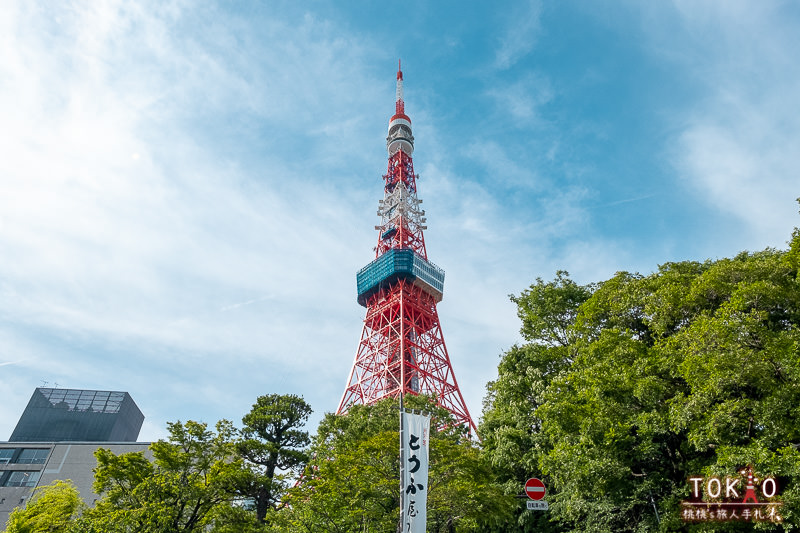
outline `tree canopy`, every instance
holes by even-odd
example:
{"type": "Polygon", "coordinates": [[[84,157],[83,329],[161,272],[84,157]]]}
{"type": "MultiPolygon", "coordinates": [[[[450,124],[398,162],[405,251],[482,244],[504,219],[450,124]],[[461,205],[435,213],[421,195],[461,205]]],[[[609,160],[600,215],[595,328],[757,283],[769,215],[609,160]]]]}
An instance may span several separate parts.
{"type": "Polygon", "coordinates": [[[293,480],[298,470],[305,466],[308,458],[305,448],[310,444],[308,432],[302,429],[312,409],[300,396],[270,394],[259,397],[250,412],[242,418],[243,426],[241,437],[236,444],[236,450],[246,465],[237,481],[238,492],[246,497],[252,498],[258,522],[264,522],[268,511],[277,509],[289,483],[293,480]]]}
{"type": "Polygon", "coordinates": [[[209,430],[206,424],[190,421],[185,423],[168,423],[170,437],[168,441],[161,440],[151,445],[152,461],[142,452],[117,455],[102,448],[96,452],[98,465],[95,471],[94,491],[103,496],[94,509],[89,510],[82,519],[87,527],[91,526],[96,531],[119,532],[163,532],[186,533],[205,530],[233,499],[232,488],[241,467],[241,460],[234,455],[233,438],[234,428],[227,420],[217,423],[215,431],[209,430]]]}
{"type": "MultiPolygon", "coordinates": [[[[396,400],[388,399],[371,406],[353,405],[345,416],[328,414],[321,423],[311,448],[313,457],[305,471],[302,482],[289,493],[290,506],[286,511],[282,531],[315,532],[350,532],[355,531],[396,532],[399,519],[399,412],[396,400]]],[[[495,482],[490,468],[480,454],[477,445],[466,437],[464,428],[456,425],[451,415],[428,398],[407,396],[407,407],[429,411],[432,416],[428,511],[428,532],[483,531],[483,526],[497,520],[507,520],[513,503],[495,482]]]]}
{"type": "Polygon", "coordinates": [[[544,477],[551,493],[549,515],[520,512],[514,527],[552,531],[730,530],[790,528],[800,522],[800,289],[798,273],[800,234],[796,229],[789,252],[770,250],[717,260],[668,263],[649,276],[621,272],[603,283],[578,286],[563,271],[551,282],[538,281],[512,301],[517,302],[525,345],[513,346],[501,359],[497,380],[489,384],[480,430],[486,455],[511,492],[533,473],[544,477]],[[761,523],[687,524],[681,521],[680,502],[688,497],[689,476],[732,474],[744,465],[781,480],[784,524],[761,523]]]}
{"type": "Polygon", "coordinates": [[[56,481],[52,484],[37,488],[27,506],[23,508],[17,508],[12,511],[7,522],[5,533],[67,533],[71,531],[72,524],[86,507],[74,485],[66,481],[56,481]]]}

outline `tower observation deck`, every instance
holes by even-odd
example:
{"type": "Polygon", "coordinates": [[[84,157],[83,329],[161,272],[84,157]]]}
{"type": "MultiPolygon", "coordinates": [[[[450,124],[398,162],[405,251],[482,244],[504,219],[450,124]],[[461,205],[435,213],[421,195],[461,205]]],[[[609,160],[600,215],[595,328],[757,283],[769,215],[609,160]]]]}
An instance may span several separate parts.
{"type": "Polygon", "coordinates": [[[399,397],[405,394],[427,394],[435,397],[438,404],[452,413],[458,422],[474,432],[475,427],[458,386],[444,341],[436,305],[443,300],[444,271],[428,260],[423,231],[427,229],[425,214],[417,194],[418,175],[414,173],[412,156],[414,148],[411,120],[405,113],[403,94],[403,72],[398,68],[395,113],[390,119],[386,141],[389,168],[384,176],[384,194],[378,205],[379,225],[375,226],[378,235],[375,258],[357,273],[357,302],[367,308],[361,337],[351,372],[337,412],[342,414],[352,404],[371,404],[387,397],[399,397]]]}

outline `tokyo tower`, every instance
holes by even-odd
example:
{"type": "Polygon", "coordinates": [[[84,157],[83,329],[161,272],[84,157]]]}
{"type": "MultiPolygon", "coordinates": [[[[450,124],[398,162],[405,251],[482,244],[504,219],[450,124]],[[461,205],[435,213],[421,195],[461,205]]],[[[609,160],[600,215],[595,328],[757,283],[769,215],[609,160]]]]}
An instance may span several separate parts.
{"type": "Polygon", "coordinates": [[[436,306],[443,298],[444,271],[428,261],[423,232],[426,220],[417,195],[417,176],[414,172],[412,157],[414,145],[410,118],[405,114],[403,95],[403,75],[399,66],[397,74],[396,109],[389,122],[387,140],[388,170],[384,177],[384,197],[379,201],[378,214],[382,223],[374,228],[379,232],[375,259],[357,273],[357,302],[367,309],[360,341],[350,375],[337,412],[343,414],[351,404],[371,404],[386,397],[399,397],[405,394],[427,394],[435,397],[438,404],[451,412],[459,423],[467,426],[474,434],[475,427],[458,386],[444,341],[436,306]]]}

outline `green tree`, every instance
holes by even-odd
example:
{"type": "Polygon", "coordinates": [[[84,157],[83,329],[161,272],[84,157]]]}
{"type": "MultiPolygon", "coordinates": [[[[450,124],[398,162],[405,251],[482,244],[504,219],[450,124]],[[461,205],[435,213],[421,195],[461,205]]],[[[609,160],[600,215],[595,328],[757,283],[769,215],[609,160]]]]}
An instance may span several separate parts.
{"type": "MultiPolygon", "coordinates": [[[[284,531],[322,532],[350,532],[355,531],[396,532],[399,518],[399,413],[396,400],[388,399],[371,406],[352,406],[346,415],[327,415],[320,425],[311,448],[314,455],[306,470],[301,484],[289,492],[290,506],[281,512],[284,531]]],[[[482,531],[485,524],[506,520],[513,503],[494,482],[490,467],[482,458],[475,443],[469,440],[460,426],[455,425],[449,413],[438,407],[428,398],[408,396],[407,407],[426,410],[432,413],[431,446],[428,505],[428,532],[482,531]]]]}
{"type": "Polygon", "coordinates": [[[6,533],[69,533],[73,521],[82,513],[86,506],[80,497],[78,491],[72,483],[67,481],[55,481],[53,484],[37,488],[27,506],[14,509],[10,515],[5,529],[6,533]]]}
{"type": "MultiPolygon", "coordinates": [[[[578,531],[712,530],[789,529],[797,525],[800,508],[800,291],[797,260],[791,253],[768,250],[715,261],[667,263],[649,277],[623,272],[596,286],[586,287],[592,294],[584,300],[561,298],[579,305],[557,319],[558,306],[548,305],[541,292],[565,290],[571,286],[560,272],[554,283],[539,283],[517,298],[527,345],[512,348],[501,360],[498,379],[490,385],[480,430],[488,457],[508,483],[519,483],[529,471],[543,474],[550,490],[549,526],[578,531]],[[680,501],[688,498],[688,476],[732,474],[748,463],[760,473],[782,479],[784,524],[740,523],[687,525],[681,521],[680,501]],[[536,326],[556,322],[558,328],[536,326]]],[[[800,245],[796,230],[790,250],[800,245]]]]}
{"type": "Polygon", "coordinates": [[[268,511],[277,509],[289,483],[304,466],[308,459],[305,449],[310,443],[308,432],[301,429],[312,411],[309,405],[300,396],[271,394],[259,397],[250,412],[243,417],[242,439],[236,443],[236,450],[243,459],[246,467],[237,478],[237,487],[240,494],[253,499],[258,522],[264,522],[268,511]]]}
{"type": "Polygon", "coordinates": [[[94,491],[103,496],[95,508],[85,513],[79,527],[89,531],[153,533],[205,531],[228,514],[234,499],[234,483],[242,468],[241,460],[236,457],[233,440],[234,428],[228,421],[217,422],[216,431],[207,430],[207,424],[189,421],[184,424],[177,422],[168,424],[170,436],[168,441],[161,440],[151,445],[152,461],[142,452],[117,455],[103,448],[96,452],[98,466],[95,470],[94,491]]]}
{"type": "MultiPolygon", "coordinates": [[[[479,429],[484,454],[502,483],[505,493],[509,495],[522,495],[524,480],[534,475],[543,477],[548,488],[552,486],[550,479],[542,475],[538,463],[542,451],[548,448],[546,436],[542,432],[542,421],[536,410],[542,405],[545,392],[553,380],[568,371],[577,352],[574,343],[573,325],[580,306],[590,298],[595,287],[591,285],[581,286],[570,280],[568,272],[559,271],[554,281],[546,282],[539,278],[518,297],[510,296],[518,307],[518,315],[522,323],[521,334],[528,344],[512,347],[503,357],[498,368],[498,379],[488,384],[483,415],[479,429]]],[[[516,507],[514,519],[497,527],[496,531],[560,531],[560,526],[549,521],[547,513],[526,511],[521,501],[516,507]]]]}

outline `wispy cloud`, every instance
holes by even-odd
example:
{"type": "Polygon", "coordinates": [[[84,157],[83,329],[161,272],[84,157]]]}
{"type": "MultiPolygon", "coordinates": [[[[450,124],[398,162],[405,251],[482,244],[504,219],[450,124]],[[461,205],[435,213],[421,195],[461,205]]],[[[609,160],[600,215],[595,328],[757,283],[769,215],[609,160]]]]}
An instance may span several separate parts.
{"type": "Polygon", "coordinates": [[[269,296],[263,296],[263,297],[252,299],[237,303],[224,306],[219,310],[222,312],[226,312],[248,306],[250,305],[268,300],[272,297],[269,296]]]}
{"type": "MultiPolygon", "coordinates": [[[[359,122],[378,90],[356,91],[375,83],[359,66],[371,46],[339,35],[336,29],[310,16],[294,21],[265,19],[265,25],[248,25],[236,15],[175,3],[132,6],[124,2],[61,4],[45,13],[27,2],[12,3],[1,22],[0,109],[5,125],[0,135],[4,155],[0,163],[0,254],[15,259],[0,264],[0,311],[6,332],[14,328],[39,332],[42,340],[27,347],[43,355],[30,372],[44,372],[69,386],[137,388],[141,398],[173,387],[168,376],[182,376],[199,388],[212,383],[218,398],[242,367],[251,377],[264,367],[291,375],[313,362],[327,369],[340,364],[343,383],[349,358],[330,348],[340,342],[348,355],[358,332],[328,323],[348,320],[348,314],[334,311],[351,298],[352,268],[360,262],[359,243],[342,241],[340,231],[372,241],[368,224],[356,225],[353,202],[361,196],[354,182],[338,178],[342,161],[341,142],[349,137],[357,147],[366,133],[359,122]],[[305,146],[319,157],[294,159],[285,156],[283,143],[305,146]],[[149,378],[122,370],[132,364],[148,369],[149,378]],[[308,336],[309,319],[318,323],[316,335],[308,336]],[[317,179],[324,174],[339,187],[317,179]],[[209,30],[186,33],[187,26],[209,30]]],[[[264,391],[265,383],[251,380],[239,390],[251,390],[245,403],[264,391]]],[[[156,417],[186,416],[154,406],[156,417]]],[[[286,387],[292,380],[278,380],[270,387],[286,387]]],[[[217,407],[209,407],[210,416],[221,416],[217,407]]],[[[22,389],[35,387],[38,376],[22,389]]]]}
{"type": "Polygon", "coordinates": [[[649,194],[645,195],[622,199],[597,205],[591,206],[587,206],[587,209],[595,209],[602,208],[611,207],[628,203],[638,202],[644,200],[656,197],[656,194],[649,194]]]}
{"type": "Polygon", "coordinates": [[[519,125],[530,127],[537,126],[541,119],[539,108],[552,100],[554,96],[550,81],[544,76],[531,74],[515,82],[496,86],[487,91],[488,96],[494,100],[498,111],[510,114],[519,125]]]}
{"type": "Polygon", "coordinates": [[[538,39],[541,25],[541,3],[537,0],[532,0],[522,5],[516,5],[507,11],[506,31],[500,39],[495,56],[495,67],[502,70],[508,69],[532,51],[538,39]]]}
{"type": "MultiPolygon", "coordinates": [[[[183,41],[170,25],[189,15],[174,7],[171,19],[159,17],[164,13],[132,10],[114,3],[63,10],[55,43],[43,43],[17,31],[12,47],[27,57],[25,64],[6,71],[14,94],[4,99],[3,114],[11,118],[2,143],[10,149],[2,164],[5,195],[0,201],[4,231],[0,246],[17,260],[2,267],[8,283],[4,287],[5,305],[16,304],[28,319],[82,330],[169,339],[170,333],[158,330],[159,314],[203,316],[203,309],[220,308],[213,300],[231,300],[229,294],[263,293],[276,283],[284,296],[297,273],[283,271],[281,263],[271,263],[263,253],[296,257],[299,264],[313,264],[316,253],[332,247],[326,227],[304,222],[313,209],[324,206],[324,216],[341,225],[347,225],[346,202],[337,210],[329,192],[305,186],[302,169],[285,169],[280,158],[266,150],[267,163],[249,170],[204,151],[193,138],[192,123],[184,124],[182,117],[191,112],[200,119],[224,101],[249,106],[268,117],[287,112],[285,105],[259,93],[260,88],[221,56],[215,39],[233,38],[216,31],[208,43],[183,41]],[[72,70],[51,70],[53,44],[58,44],[55,63],[72,65],[72,70]],[[39,97],[21,104],[14,95],[26,88],[39,97]],[[286,197],[269,190],[272,183],[293,190],[295,195],[286,197]],[[224,84],[210,87],[196,68],[224,84]],[[148,69],[149,83],[136,82],[148,69]],[[36,130],[26,128],[32,117],[38,122],[36,130]],[[185,69],[185,78],[175,78],[173,72],[185,69]],[[126,46],[144,36],[142,46],[126,46]],[[138,56],[126,55],[135,47],[138,56]]],[[[306,61],[303,77],[297,80],[295,70],[281,71],[275,62],[266,93],[291,94],[289,87],[315,87],[306,77],[314,73],[314,65],[306,61]]],[[[28,27],[42,21],[38,13],[19,13],[16,27],[28,27]]],[[[312,93],[289,104],[311,103],[321,96],[312,93]]],[[[308,40],[309,46],[304,52],[311,56],[324,46],[308,40]]],[[[290,28],[272,28],[279,43],[290,28]]],[[[254,77],[266,75],[266,70],[255,69],[254,77]]],[[[320,68],[333,58],[320,57],[320,68]]],[[[275,54],[263,58],[268,63],[276,59],[275,54]]],[[[315,73],[324,76],[329,66],[315,73]]]]}
{"type": "MultiPolygon", "coordinates": [[[[734,215],[741,223],[744,234],[736,236],[741,246],[750,248],[766,241],[773,246],[783,246],[795,218],[800,170],[800,116],[792,111],[800,107],[800,70],[794,52],[800,45],[800,35],[796,32],[800,14],[792,4],[735,2],[710,3],[676,2],[681,24],[681,46],[673,49],[670,59],[693,74],[702,92],[695,105],[679,114],[680,123],[671,150],[673,161],[690,188],[701,193],[709,205],[722,212],[734,215]]],[[[656,39],[667,38],[655,31],[656,39]]]]}

